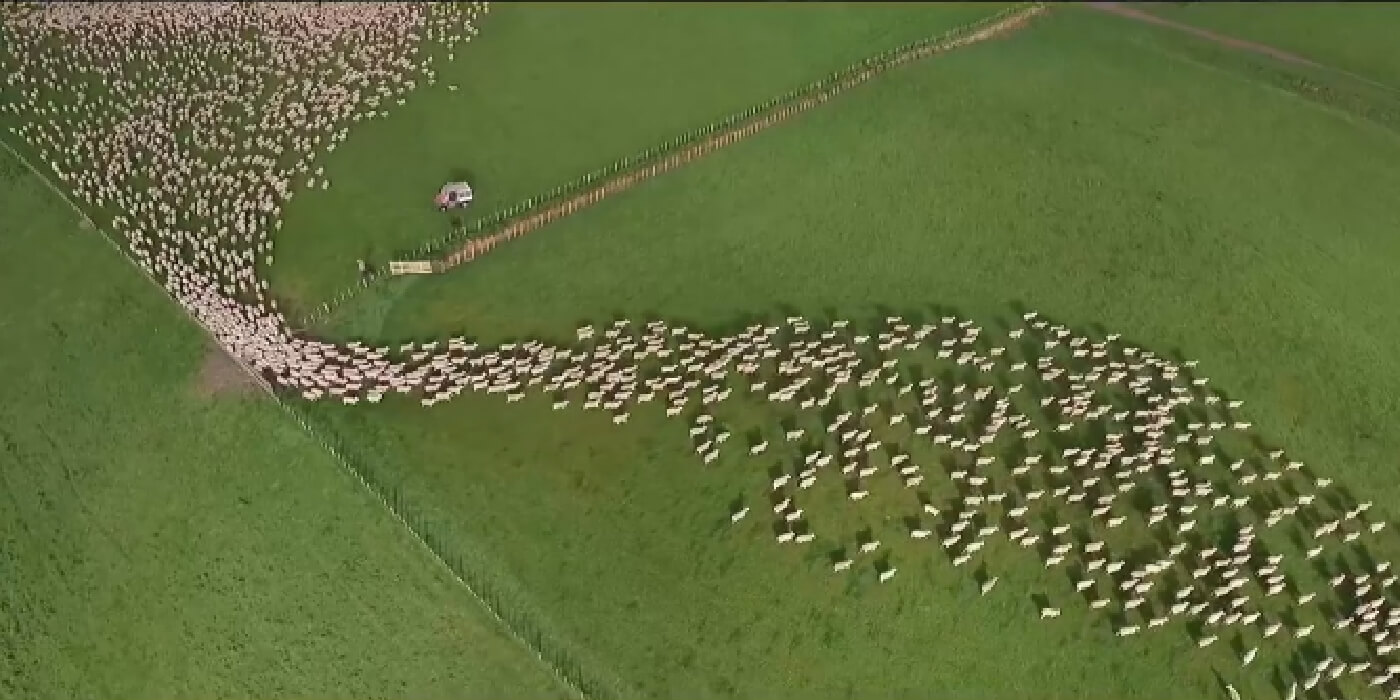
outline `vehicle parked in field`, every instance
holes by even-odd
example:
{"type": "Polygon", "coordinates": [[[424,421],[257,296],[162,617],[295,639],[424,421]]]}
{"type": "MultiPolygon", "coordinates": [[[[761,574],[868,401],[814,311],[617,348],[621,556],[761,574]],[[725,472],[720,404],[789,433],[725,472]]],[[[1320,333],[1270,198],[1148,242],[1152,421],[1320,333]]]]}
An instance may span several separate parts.
{"type": "Polygon", "coordinates": [[[452,208],[464,208],[473,201],[474,194],[470,185],[464,182],[450,182],[443,185],[435,198],[435,202],[440,210],[445,211],[452,208]]]}

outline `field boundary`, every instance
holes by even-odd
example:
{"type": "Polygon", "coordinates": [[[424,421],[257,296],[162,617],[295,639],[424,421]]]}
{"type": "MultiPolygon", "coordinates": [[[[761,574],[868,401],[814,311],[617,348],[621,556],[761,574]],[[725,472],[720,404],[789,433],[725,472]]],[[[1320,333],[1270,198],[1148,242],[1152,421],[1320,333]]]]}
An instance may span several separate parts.
{"type": "Polygon", "coordinates": [[[1380,128],[1392,138],[1400,134],[1400,90],[1357,74],[1270,46],[1201,28],[1114,3],[1089,3],[1086,8],[1169,35],[1184,35],[1190,39],[1177,51],[1156,45],[1152,49],[1172,58],[1202,69],[1221,72],[1254,86],[1288,95],[1355,123],[1380,128]]]}
{"type": "Polygon", "coordinates": [[[1400,88],[1338,67],[1322,63],[1307,56],[1279,48],[1275,46],[1209,29],[1171,18],[1165,17],[1118,2],[1087,2],[1089,8],[1115,16],[1188,34],[1202,40],[1232,49],[1267,57],[1286,64],[1293,64],[1333,73],[1378,89],[1400,94],[1400,88]]]}
{"type": "Polygon", "coordinates": [[[598,186],[526,217],[511,222],[492,234],[474,239],[441,259],[442,271],[473,260],[504,242],[523,235],[657,175],[667,172],[726,146],[730,145],[826,102],[842,92],[865,82],[891,68],[993,38],[1020,27],[1045,9],[1041,3],[1023,3],[977,21],[866,59],[832,76],[798,89],[696,132],[705,138],[697,141],[689,135],[671,142],[691,144],[682,150],[650,149],[663,157],[660,161],[652,157],[640,159],[641,168],[620,175],[598,186]],[[738,127],[746,119],[752,119],[738,127]]]}
{"type": "MultiPolygon", "coordinates": [[[[511,206],[468,223],[464,228],[393,257],[395,261],[421,260],[438,254],[443,248],[465,238],[468,242],[439,261],[439,272],[461,263],[452,259],[469,254],[471,260],[502,242],[526,231],[503,235],[527,224],[530,231],[602,199],[601,190],[613,193],[744,137],[831,98],[835,93],[860,83],[889,68],[1003,34],[1048,9],[1043,2],[1022,2],[970,23],[876,54],[830,75],[643,151],[511,206]],[[510,223],[492,234],[477,239],[472,236],[525,213],[548,201],[557,203],[530,216],[510,223]],[[717,145],[728,133],[741,132],[759,122],[762,126],[717,145]],[[615,175],[613,179],[584,192],[591,184],[615,175]],[[681,154],[698,151],[677,162],[678,148],[681,154]],[[802,105],[797,109],[783,111],[794,105],[802,105]]],[[[299,323],[307,328],[330,316],[340,305],[390,276],[386,271],[377,271],[339,291],[304,314],[299,323]]]]}
{"type": "MultiPolygon", "coordinates": [[[[414,513],[397,491],[383,488],[313,427],[302,413],[283,400],[265,378],[232,353],[226,354],[290,417],[334,459],[338,465],[376,499],[426,552],[431,560],[441,567],[484,608],[506,634],[537,658],[573,696],[586,700],[599,697],[599,682],[588,678],[566,652],[550,649],[553,645],[543,637],[538,627],[502,609],[500,596],[480,574],[465,566],[461,556],[443,553],[440,539],[429,533],[422,532],[424,519],[414,513]]],[[[87,227],[97,231],[116,251],[120,257],[137,270],[217,345],[221,345],[215,333],[175,299],[155,277],[128,255],[120,243],[107,231],[98,225],[50,178],[4,139],[0,137],[0,145],[69,206],[87,227]]]]}

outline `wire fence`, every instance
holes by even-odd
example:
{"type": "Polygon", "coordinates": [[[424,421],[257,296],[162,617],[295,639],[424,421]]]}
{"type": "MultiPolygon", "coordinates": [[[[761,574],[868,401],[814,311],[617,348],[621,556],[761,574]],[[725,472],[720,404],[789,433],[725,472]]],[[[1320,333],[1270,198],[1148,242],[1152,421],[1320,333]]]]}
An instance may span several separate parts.
{"type": "MultiPolygon", "coordinates": [[[[431,559],[444,568],[493,618],[509,636],[540,660],[573,695],[584,700],[623,695],[616,681],[604,681],[586,671],[566,646],[547,634],[533,616],[511,607],[512,603],[519,604],[519,597],[510,595],[498,576],[487,575],[485,571],[492,568],[476,550],[459,541],[448,545],[447,539],[432,530],[427,519],[409,503],[399,489],[385,486],[366,466],[350,458],[346,450],[315,427],[300,410],[285,400],[264,377],[231,352],[230,357],[274,402],[335,459],[336,463],[382,504],[385,508],[426,551],[431,559]]],[[[221,346],[217,334],[169,293],[165,286],[127,252],[123,245],[105,229],[101,227],[46,174],[7,142],[0,138],[0,145],[66,203],[79,216],[85,227],[95,230],[129,263],[168,298],[216,344],[221,346]]]]}
{"type": "MultiPolygon", "coordinates": [[[[1023,2],[971,23],[888,50],[862,60],[828,76],[732,114],[706,126],[695,129],[537,195],[467,223],[453,231],[394,256],[397,261],[415,261],[438,257],[453,244],[461,247],[443,259],[442,270],[475,259],[505,242],[592,204],[610,193],[606,184],[594,186],[617,175],[630,174],[630,178],[614,181],[614,190],[634,184],[641,172],[653,177],[716,148],[735,142],[800,110],[791,108],[798,103],[802,110],[829,100],[835,93],[858,84],[887,69],[978,40],[977,32],[1020,16],[1031,16],[1046,7],[1043,2],[1023,2]],[[505,223],[546,206],[542,211],[509,224],[505,223]],[[479,234],[505,224],[502,229],[484,237],[479,234]],[[762,126],[737,126],[753,119],[762,126]],[[673,161],[678,152],[684,157],[673,161]]],[[[355,284],[342,289],[304,315],[301,326],[309,327],[330,316],[339,306],[391,276],[382,272],[365,276],[355,284]]]]}
{"type": "MultiPolygon", "coordinates": [[[[866,80],[882,70],[952,48],[978,30],[1042,7],[1041,3],[1021,3],[985,19],[875,55],[834,74],[684,134],[475,221],[446,236],[424,244],[399,260],[431,258],[449,245],[510,221],[543,205],[570,198],[564,205],[513,223],[476,246],[467,246],[456,262],[471,260],[501,243],[600,200],[609,193],[682,164],[719,147],[733,143],[866,80]],[[632,179],[615,182],[578,196],[597,182],[628,172],[632,179]]],[[[266,379],[237,357],[232,357],[262,390],[393,516],[423,549],[481,604],[506,633],[538,658],[575,697],[586,699],[626,694],[620,682],[586,669],[571,649],[543,626],[501,576],[486,573],[496,568],[476,549],[454,536],[441,534],[399,488],[387,485],[370,467],[352,457],[343,444],[326,436],[331,432],[318,428],[300,408],[285,400],[266,379]]],[[[77,213],[86,227],[96,230],[121,256],[170,299],[218,345],[218,335],[185,307],[105,229],[99,226],[53,180],[3,139],[4,148],[77,213]]],[[[356,284],[339,291],[301,320],[306,327],[328,316],[339,305],[389,276],[382,271],[362,276],[356,284]]]]}
{"type": "Polygon", "coordinates": [[[825,77],[729,115],[705,126],[694,129],[539,194],[475,220],[452,232],[422,244],[400,255],[398,259],[413,260],[433,257],[455,242],[493,228],[536,208],[576,194],[604,180],[624,172],[639,169],[677,150],[696,143],[760,115],[821,92],[875,68],[882,69],[895,66],[921,56],[912,55],[931,48],[940,49],[942,45],[1042,5],[1038,2],[1025,2],[1010,7],[993,15],[930,37],[920,39],[867,58],[825,77]]]}

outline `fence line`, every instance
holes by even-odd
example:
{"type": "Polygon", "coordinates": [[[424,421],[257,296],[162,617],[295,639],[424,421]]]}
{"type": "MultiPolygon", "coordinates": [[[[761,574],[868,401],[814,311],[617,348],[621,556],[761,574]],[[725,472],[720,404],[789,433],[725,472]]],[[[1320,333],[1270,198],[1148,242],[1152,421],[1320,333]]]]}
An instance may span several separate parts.
{"type": "MultiPolygon", "coordinates": [[[[979,27],[993,29],[1020,14],[1028,17],[1041,11],[1040,3],[1024,3],[969,25],[877,55],[838,73],[643,152],[640,156],[624,159],[537,198],[531,198],[462,230],[465,234],[505,221],[544,202],[584,188],[595,180],[644,164],[643,168],[624,175],[548,209],[512,223],[484,239],[475,239],[445,260],[448,267],[475,259],[500,243],[527,233],[617,192],[749,136],[827,100],[844,89],[858,85],[882,71],[925,56],[966,45],[985,37],[966,34],[979,27]],[[729,127],[779,106],[783,106],[740,128],[729,127]],[[723,128],[726,132],[716,137],[712,135],[723,128]]],[[[283,400],[269,382],[233,353],[227,355],[290,417],[334,459],[339,467],[379,501],[426,553],[477,601],[512,639],[532,653],[575,697],[590,700],[604,690],[602,682],[590,679],[564,649],[556,647],[528,617],[512,615],[502,604],[501,593],[463,561],[461,554],[447,554],[441,538],[430,531],[397,489],[386,489],[323,434],[299,410],[283,400]]],[[[50,178],[2,138],[0,145],[59,197],[92,229],[166,296],[220,348],[218,337],[199,317],[182,304],[106,230],[98,225],[50,178]]],[[[366,276],[319,306],[319,319],[359,291],[384,278],[384,274],[366,276]]],[[[422,246],[415,252],[419,258],[435,250],[435,246],[422,246]]],[[[437,241],[436,248],[451,243],[452,235],[437,241]]],[[[308,325],[318,319],[309,317],[303,321],[308,325]]]]}
{"type": "MultiPolygon", "coordinates": [[[[516,217],[540,204],[583,190],[597,181],[657,158],[645,171],[650,177],[680,165],[672,161],[679,148],[696,146],[713,141],[713,134],[776,107],[828,90],[853,76],[861,75],[857,82],[862,82],[878,72],[928,55],[964,45],[967,36],[983,29],[1037,14],[1045,8],[1043,2],[1022,2],[993,15],[931,37],[926,37],[862,60],[827,77],[745,109],[644,151],[638,155],[624,158],[567,183],[471,222],[454,232],[395,256],[397,260],[425,258],[461,238],[469,239],[462,247],[447,256],[444,262],[458,256],[464,259],[444,264],[444,269],[476,258],[508,239],[518,237],[523,231],[513,230],[523,222],[513,222],[490,236],[472,238],[475,234],[516,217]],[[497,234],[513,232],[503,238],[497,234]]],[[[382,282],[391,275],[377,272],[338,292],[306,313],[301,320],[302,327],[308,327],[328,317],[342,304],[365,290],[382,282]]],[[[600,188],[593,188],[580,197],[572,197],[555,206],[524,220],[534,222],[530,230],[564,217],[599,200],[604,195],[588,196],[600,188]]],[[[827,95],[817,102],[825,102],[832,95],[827,95]]],[[[630,173],[617,180],[624,180],[635,173],[630,173]]]]}
{"type": "MultiPolygon", "coordinates": [[[[537,629],[527,637],[518,629],[522,621],[511,624],[501,610],[499,595],[463,564],[460,555],[448,559],[441,550],[438,537],[420,532],[422,519],[415,515],[396,490],[389,492],[371,479],[318,431],[300,412],[282,399],[268,381],[233,353],[227,353],[264,392],[311,437],[331,455],[339,466],[380,502],[429,555],[432,560],[439,565],[481,605],[511,638],[537,657],[573,695],[584,700],[595,698],[600,683],[587,679],[577,665],[563,651],[551,652],[543,648],[549,644],[537,629]],[[468,578],[477,580],[474,585],[468,578]]],[[[4,140],[0,138],[0,145],[69,206],[87,226],[95,230],[116,250],[120,257],[138,270],[142,276],[158,289],[222,349],[217,336],[205,323],[182,304],[145,268],[132,258],[110,233],[97,225],[56,183],[4,140]]]]}
{"type": "MultiPolygon", "coordinates": [[[[777,109],[750,108],[743,115],[763,114],[743,125],[731,128],[698,142],[693,142],[681,151],[672,151],[660,160],[612,179],[595,188],[512,223],[485,237],[469,239],[466,244],[443,259],[443,270],[472,260],[492,250],[501,243],[518,237],[599,201],[608,195],[625,190],[646,179],[679,167],[720,148],[730,145],[827,101],[844,91],[865,82],[884,71],[925,57],[959,48],[994,36],[1005,29],[1042,11],[1041,3],[1023,3],[992,16],[944,33],[933,39],[921,40],[864,61],[838,74],[838,78],[819,81],[769,102],[777,109]]],[[[721,123],[742,121],[732,117],[721,123]]],[[[710,133],[714,127],[708,127],[701,132],[710,133]]]]}
{"type": "Polygon", "coordinates": [[[996,24],[1027,11],[1038,12],[1042,2],[1022,2],[995,14],[949,30],[932,37],[925,37],[861,60],[825,77],[729,115],[708,125],[696,129],[586,174],[567,183],[476,220],[456,232],[418,246],[403,257],[424,256],[460,238],[466,237],[519,215],[543,203],[560,198],[588,187],[597,181],[665,156],[679,148],[692,144],[762,113],[825,89],[830,85],[875,66],[887,67],[891,60],[930,46],[944,43],[982,27],[996,24]]]}

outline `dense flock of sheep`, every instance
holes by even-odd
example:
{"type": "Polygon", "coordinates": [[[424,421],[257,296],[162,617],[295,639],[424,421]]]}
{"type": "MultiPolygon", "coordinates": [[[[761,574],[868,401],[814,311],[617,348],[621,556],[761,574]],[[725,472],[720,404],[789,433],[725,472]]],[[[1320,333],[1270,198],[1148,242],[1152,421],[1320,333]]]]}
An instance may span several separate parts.
{"type": "MultiPolygon", "coordinates": [[[[812,523],[822,507],[901,509],[907,538],[976,574],[983,595],[995,593],[998,578],[981,572],[987,546],[1024,547],[1067,582],[1062,600],[1042,603],[1042,619],[1076,608],[1108,619],[1119,637],[1183,629],[1201,646],[1232,645],[1242,666],[1270,667],[1287,679],[1287,693],[1337,693],[1371,686],[1400,699],[1400,609],[1394,605],[1395,572],[1366,548],[1385,523],[1367,518],[1368,508],[1277,449],[1258,448],[1237,402],[1224,399],[1186,362],[1175,362],[1110,337],[1090,337],[1030,313],[997,338],[967,320],[887,318],[867,331],[794,317],[720,338],[659,321],[584,327],[569,348],[533,341],[483,347],[463,337],[393,346],[336,345],[294,335],[279,312],[266,280],[283,209],[298,190],[332,186],[316,159],[345,142],[356,122],[383,117],[438,75],[434,66],[474,36],[486,3],[50,3],[38,9],[5,8],[3,109],[10,135],[126,245],[127,251],[234,355],[281,389],[312,399],[374,403],[395,392],[430,406],[467,390],[503,394],[508,403],[546,392],[556,407],[608,411],[616,424],[649,401],[688,424],[699,463],[754,461],[771,469],[764,495],[736,505],[730,518],[743,524],[755,507],[772,519],[774,540],[784,547],[818,546],[812,523]],[[733,406],[763,402],[771,422],[754,424],[733,406]]],[[[833,575],[851,575],[868,566],[883,583],[899,571],[874,531],[861,531],[831,556],[833,575]]]]}

